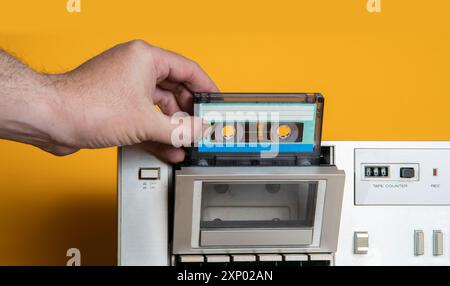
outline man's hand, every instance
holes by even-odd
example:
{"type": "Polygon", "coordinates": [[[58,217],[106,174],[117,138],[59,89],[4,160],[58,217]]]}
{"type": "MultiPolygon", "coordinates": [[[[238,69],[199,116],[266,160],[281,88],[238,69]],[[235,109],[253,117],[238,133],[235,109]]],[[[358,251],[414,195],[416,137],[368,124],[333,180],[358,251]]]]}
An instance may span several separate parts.
{"type": "Polygon", "coordinates": [[[202,135],[203,126],[200,119],[191,117],[191,124],[171,122],[170,116],[181,111],[192,113],[192,91],[216,92],[217,88],[213,82],[201,68],[194,62],[177,54],[157,48],[138,40],[119,45],[90,60],[71,72],[59,75],[44,75],[35,72],[0,51],[0,138],[13,140],[31,144],[56,155],[67,155],[83,148],[98,148],[128,145],[145,142],[149,151],[168,162],[178,162],[184,160],[184,150],[172,146],[172,131],[176,128],[182,128],[183,137],[189,136],[194,141],[202,135]],[[156,108],[155,103],[159,106],[161,111],[156,108]]]}

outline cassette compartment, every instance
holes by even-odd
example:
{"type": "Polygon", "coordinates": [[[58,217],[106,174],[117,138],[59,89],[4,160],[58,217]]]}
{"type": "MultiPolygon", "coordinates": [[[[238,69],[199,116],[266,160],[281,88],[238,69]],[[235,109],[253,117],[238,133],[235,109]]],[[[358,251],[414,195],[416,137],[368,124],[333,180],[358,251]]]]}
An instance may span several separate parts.
{"type": "Polygon", "coordinates": [[[312,241],[318,186],[318,182],[272,181],[248,181],[232,182],[204,182],[202,186],[200,224],[200,246],[215,246],[232,245],[241,246],[258,244],[259,245],[273,245],[280,244],[284,245],[299,244],[310,245],[312,241]]]}

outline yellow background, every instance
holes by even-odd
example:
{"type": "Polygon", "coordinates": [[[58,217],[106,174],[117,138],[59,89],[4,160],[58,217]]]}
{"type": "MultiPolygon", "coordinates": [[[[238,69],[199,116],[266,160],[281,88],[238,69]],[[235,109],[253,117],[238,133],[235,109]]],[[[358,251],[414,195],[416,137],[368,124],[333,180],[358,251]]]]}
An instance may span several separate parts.
{"type": "MultiPolygon", "coordinates": [[[[320,91],[326,97],[324,140],[450,140],[450,0],[382,0],[382,14],[371,14],[366,11],[366,0],[304,0],[276,1],[232,0],[220,1],[82,0],[82,14],[68,14],[65,8],[66,0],[0,0],[0,47],[9,51],[36,69],[53,73],[70,70],[89,58],[119,42],[137,38],[181,53],[198,61],[215,80],[222,91],[320,91]]],[[[32,147],[0,140],[0,265],[44,265],[65,264],[67,248],[80,248],[83,265],[116,264],[116,149],[85,151],[65,158],[56,158],[32,147]]]]}

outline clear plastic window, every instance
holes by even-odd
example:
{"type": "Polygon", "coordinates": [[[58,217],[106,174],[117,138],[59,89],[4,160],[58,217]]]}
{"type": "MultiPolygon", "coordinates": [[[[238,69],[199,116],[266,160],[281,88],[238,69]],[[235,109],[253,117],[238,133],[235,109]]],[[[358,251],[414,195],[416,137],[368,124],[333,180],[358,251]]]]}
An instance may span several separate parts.
{"type": "Polygon", "coordinates": [[[293,182],[291,181],[279,182],[244,181],[246,182],[203,182],[202,187],[202,191],[201,228],[308,228],[313,227],[318,186],[318,182],[293,182]]]}

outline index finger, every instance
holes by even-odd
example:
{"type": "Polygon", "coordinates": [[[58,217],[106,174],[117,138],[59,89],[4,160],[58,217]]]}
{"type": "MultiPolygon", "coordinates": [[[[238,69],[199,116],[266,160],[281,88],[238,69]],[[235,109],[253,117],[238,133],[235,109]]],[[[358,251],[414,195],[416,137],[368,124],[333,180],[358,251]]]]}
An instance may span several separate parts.
{"type": "Polygon", "coordinates": [[[182,83],[192,92],[219,92],[218,88],[212,80],[200,66],[195,62],[179,54],[152,46],[153,50],[153,54],[156,70],[157,82],[158,84],[166,80],[176,83],[182,83]]]}

